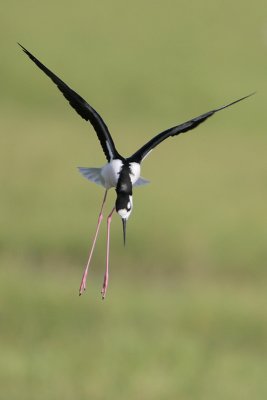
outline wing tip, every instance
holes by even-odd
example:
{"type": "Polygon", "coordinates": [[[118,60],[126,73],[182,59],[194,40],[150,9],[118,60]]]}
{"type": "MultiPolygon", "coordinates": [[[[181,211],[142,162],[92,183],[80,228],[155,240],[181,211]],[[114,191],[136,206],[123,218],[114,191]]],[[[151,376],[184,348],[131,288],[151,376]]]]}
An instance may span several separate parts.
{"type": "Polygon", "coordinates": [[[21,47],[23,51],[31,60],[37,64],[39,63],[41,64],[39,60],[37,60],[35,56],[34,56],[22,45],[18,42],[16,43],[21,47]]]}
{"type": "Polygon", "coordinates": [[[18,42],[16,43],[21,47],[23,51],[31,60],[35,61],[35,57],[22,45],[18,42]]]}
{"type": "Polygon", "coordinates": [[[18,42],[17,43],[22,49],[25,53],[27,53],[27,49],[21,44],[18,42]]]}
{"type": "Polygon", "coordinates": [[[255,91],[251,93],[236,100],[215,110],[215,112],[222,110],[231,106],[248,98],[256,94],[257,92],[255,91]]]}

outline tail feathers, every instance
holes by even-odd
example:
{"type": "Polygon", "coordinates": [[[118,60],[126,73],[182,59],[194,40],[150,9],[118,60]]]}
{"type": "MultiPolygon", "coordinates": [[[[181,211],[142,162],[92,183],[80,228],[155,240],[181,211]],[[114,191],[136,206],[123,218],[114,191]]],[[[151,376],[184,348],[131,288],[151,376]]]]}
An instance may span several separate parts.
{"type": "Polygon", "coordinates": [[[101,168],[94,168],[78,167],[78,168],[80,172],[84,177],[92,182],[102,186],[104,186],[104,182],[103,178],[101,174],[101,168]]]}
{"type": "MultiPolygon", "coordinates": [[[[78,167],[79,171],[84,177],[92,182],[105,187],[104,182],[104,180],[101,174],[101,172],[102,168],[92,168],[82,167],[78,167]]],[[[151,182],[141,177],[135,182],[136,183],[132,186],[138,186],[145,185],[151,182]]]]}
{"type": "Polygon", "coordinates": [[[135,182],[136,183],[132,186],[138,186],[145,185],[150,183],[151,182],[141,177],[135,182]]]}

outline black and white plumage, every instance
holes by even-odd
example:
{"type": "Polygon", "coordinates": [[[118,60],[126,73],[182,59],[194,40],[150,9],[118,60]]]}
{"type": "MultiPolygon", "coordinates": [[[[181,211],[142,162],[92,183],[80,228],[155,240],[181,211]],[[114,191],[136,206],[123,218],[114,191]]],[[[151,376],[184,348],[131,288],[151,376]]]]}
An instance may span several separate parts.
{"type": "Polygon", "coordinates": [[[108,162],[101,168],[79,168],[80,172],[89,180],[97,184],[102,185],[105,189],[105,196],[102,204],[92,248],[89,254],[88,261],[83,276],[79,292],[80,294],[85,290],[87,274],[101,222],[103,217],[102,213],[108,190],[114,187],[116,191],[117,195],[115,206],[110,214],[108,218],[107,245],[107,252],[106,269],[102,291],[102,297],[104,298],[106,293],[108,282],[109,250],[109,242],[110,226],[112,215],[115,209],[120,216],[123,222],[124,244],[126,235],[126,223],[131,213],[133,207],[132,190],[134,186],[147,184],[149,182],[140,176],[141,163],[150,152],[164,140],[195,128],[216,113],[241,101],[252,95],[253,93],[243,97],[228,104],[205,113],[186,122],[165,130],[154,137],[133,154],[132,156],[125,158],[120,155],[116,148],[108,128],[100,115],[78,94],[67,85],[44,65],[24,47],[19,44],[23,50],[32,61],[53,81],[69,103],[83,119],[90,122],[94,128],[101,145],[106,158],[108,162]]]}

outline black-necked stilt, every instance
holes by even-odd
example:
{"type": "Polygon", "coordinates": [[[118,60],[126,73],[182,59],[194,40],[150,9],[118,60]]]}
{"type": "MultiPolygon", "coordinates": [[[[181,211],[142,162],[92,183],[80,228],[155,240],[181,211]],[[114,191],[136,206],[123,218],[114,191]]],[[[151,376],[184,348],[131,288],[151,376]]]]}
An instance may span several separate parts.
{"type": "Polygon", "coordinates": [[[86,288],[86,284],[87,274],[97,238],[101,222],[103,218],[103,209],[106,199],[108,190],[113,187],[115,188],[117,195],[115,206],[112,210],[107,219],[107,238],[106,267],[102,291],[101,291],[103,300],[107,291],[109,275],[109,254],[110,232],[110,225],[113,213],[115,209],[122,219],[124,244],[126,239],[126,223],[132,211],[133,206],[132,193],[133,186],[143,185],[149,182],[140,176],[140,169],[141,163],[150,152],[159,144],[170,136],[175,136],[179,134],[193,129],[217,112],[245,99],[254,94],[250,94],[221,107],[214,109],[177,126],[168,129],[154,137],[138,150],[131,156],[126,158],[122,157],[117,150],[109,131],[105,123],[101,117],[81,96],[74,91],[46,67],[35,57],[29,51],[19,44],[28,56],[56,85],[70,104],[82,118],[91,123],[95,130],[107,160],[107,164],[101,168],[79,168],[80,172],[89,180],[103,186],[105,190],[104,198],[101,207],[93,243],[83,275],[79,291],[80,296],[86,288]]]}

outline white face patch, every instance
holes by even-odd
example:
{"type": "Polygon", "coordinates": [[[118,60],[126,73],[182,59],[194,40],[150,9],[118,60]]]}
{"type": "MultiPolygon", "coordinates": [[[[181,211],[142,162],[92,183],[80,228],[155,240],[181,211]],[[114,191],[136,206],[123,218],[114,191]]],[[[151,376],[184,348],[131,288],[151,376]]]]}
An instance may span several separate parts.
{"type": "Polygon", "coordinates": [[[128,211],[126,209],[122,209],[118,211],[118,213],[122,219],[126,219],[127,220],[129,218],[131,211],[132,210],[128,211]]]}
{"type": "Polygon", "coordinates": [[[117,211],[121,218],[128,220],[129,217],[132,211],[133,207],[133,203],[132,196],[129,196],[129,202],[127,204],[127,208],[130,210],[125,209],[121,209],[117,211]]]}

